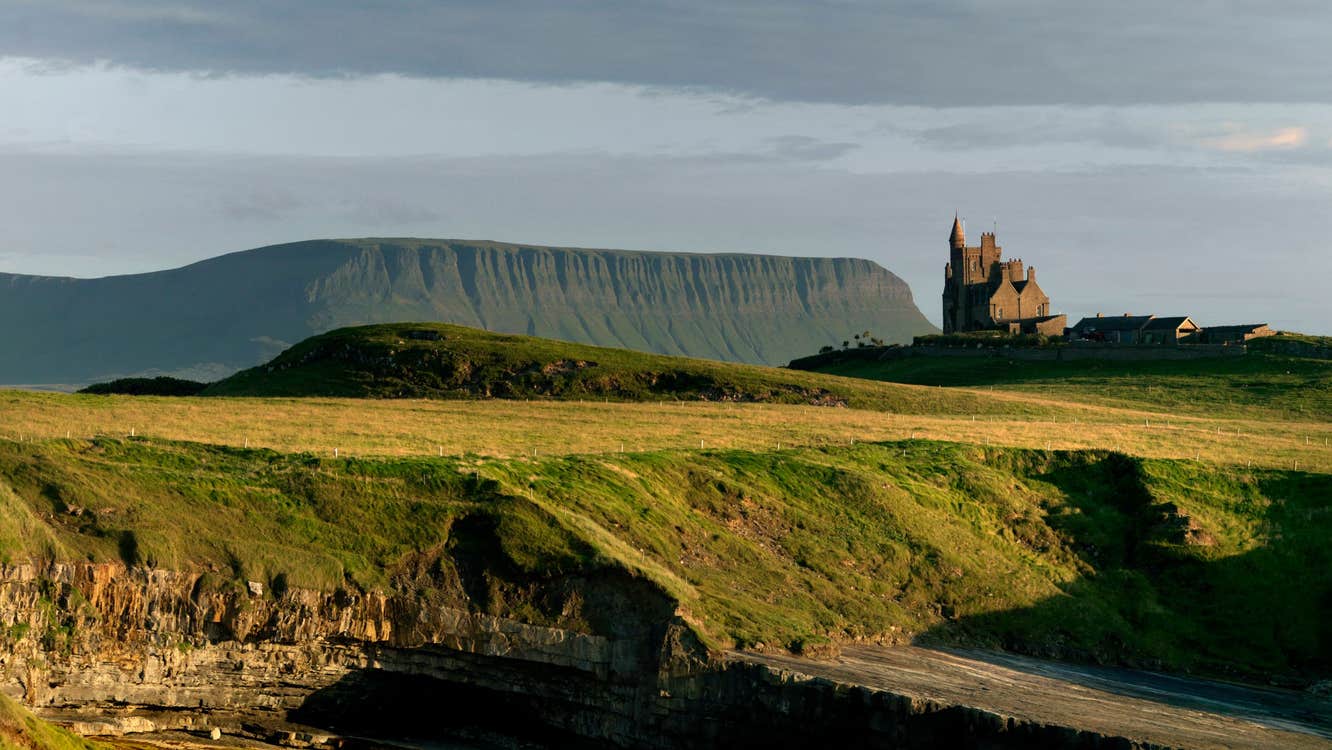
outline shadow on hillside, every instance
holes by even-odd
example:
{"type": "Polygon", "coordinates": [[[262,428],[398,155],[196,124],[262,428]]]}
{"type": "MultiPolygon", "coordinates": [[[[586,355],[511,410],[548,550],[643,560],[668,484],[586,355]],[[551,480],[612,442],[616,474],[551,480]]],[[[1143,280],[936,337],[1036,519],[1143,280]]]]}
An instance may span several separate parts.
{"type": "Polygon", "coordinates": [[[918,642],[927,645],[950,644],[992,648],[1039,657],[1167,671],[1189,671],[1248,681],[1300,683],[1327,678],[1332,666],[1332,558],[1326,541],[1332,533],[1332,476],[1272,471],[1254,473],[1255,489],[1270,502],[1261,512],[1263,533],[1260,545],[1244,553],[1221,557],[1212,549],[1221,530],[1208,529],[1176,506],[1153,497],[1138,460],[1113,454],[1091,465],[1060,468],[1038,477],[1062,490],[1065,503],[1047,509],[1046,523],[1069,549],[1086,563],[1091,572],[1064,587],[1063,593],[1030,607],[958,617],[921,635],[918,642]]]}

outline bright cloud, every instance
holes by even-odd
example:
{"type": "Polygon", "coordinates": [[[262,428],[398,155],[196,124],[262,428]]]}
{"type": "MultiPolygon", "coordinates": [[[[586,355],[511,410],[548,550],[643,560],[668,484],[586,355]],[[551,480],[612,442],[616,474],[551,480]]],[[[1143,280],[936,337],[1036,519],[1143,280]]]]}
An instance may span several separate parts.
{"type": "Polygon", "coordinates": [[[1255,152],[1298,148],[1304,146],[1308,140],[1308,129],[1301,126],[1279,128],[1268,132],[1254,132],[1240,131],[1227,135],[1206,139],[1202,142],[1206,147],[1229,152],[1255,152]]]}

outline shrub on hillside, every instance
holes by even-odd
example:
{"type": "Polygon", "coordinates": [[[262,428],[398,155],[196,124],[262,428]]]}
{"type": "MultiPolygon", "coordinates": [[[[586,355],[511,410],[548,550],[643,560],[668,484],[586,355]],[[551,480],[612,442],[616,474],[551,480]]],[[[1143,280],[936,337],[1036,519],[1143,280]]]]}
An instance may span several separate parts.
{"type": "Polygon", "coordinates": [[[79,393],[99,395],[119,394],[124,395],[187,396],[198,395],[208,384],[190,380],[160,376],[152,378],[124,378],[102,383],[96,383],[81,389],[79,393]]]}
{"type": "Polygon", "coordinates": [[[1001,331],[976,331],[970,332],[916,336],[913,340],[913,346],[978,347],[992,348],[1009,347],[1029,348],[1057,346],[1064,343],[1062,337],[1039,334],[1011,334],[1001,331]]]}

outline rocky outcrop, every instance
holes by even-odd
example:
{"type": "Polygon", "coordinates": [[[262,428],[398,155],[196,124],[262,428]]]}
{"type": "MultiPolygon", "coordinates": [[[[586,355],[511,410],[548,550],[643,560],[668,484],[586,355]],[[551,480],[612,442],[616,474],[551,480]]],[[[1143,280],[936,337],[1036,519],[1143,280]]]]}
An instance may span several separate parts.
{"type": "MultiPolygon", "coordinates": [[[[121,707],[179,709],[183,726],[193,725],[201,715],[282,715],[302,707],[310,696],[366,669],[425,676],[503,692],[549,675],[578,675],[570,686],[599,693],[590,703],[612,714],[631,703],[640,675],[659,659],[662,641],[677,623],[625,620],[616,632],[601,634],[538,626],[448,606],[420,606],[411,595],[345,591],[326,593],[291,588],[276,596],[262,596],[240,587],[205,590],[203,575],[102,564],[36,566],[24,564],[0,567],[0,623],[9,640],[0,668],[27,704],[40,708],[97,707],[113,714],[121,707]]],[[[640,584],[628,579],[620,584],[629,590],[640,584]]]]}
{"type": "Polygon", "coordinates": [[[634,578],[582,581],[583,592],[603,610],[614,610],[616,626],[575,629],[534,625],[435,602],[413,593],[283,591],[258,593],[243,586],[211,586],[202,574],[91,564],[15,565],[0,566],[0,621],[6,642],[0,664],[4,688],[45,714],[87,731],[110,733],[178,728],[211,729],[271,736],[309,745],[323,737],[281,729],[289,718],[334,732],[430,734],[462,724],[487,725],[559,745],[643,747],[742,746],[795,747],[834,743],[844,747],[1135,747],[1133,743],[824,680],[757,664],[723,660],[705,650],[668,601],[634,578]]]}

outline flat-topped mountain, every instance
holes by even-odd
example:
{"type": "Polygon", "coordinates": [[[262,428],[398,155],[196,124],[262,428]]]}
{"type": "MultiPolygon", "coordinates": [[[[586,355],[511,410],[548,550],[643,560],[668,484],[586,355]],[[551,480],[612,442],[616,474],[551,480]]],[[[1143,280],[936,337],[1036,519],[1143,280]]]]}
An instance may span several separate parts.
{"type": "Polygon", "coordinates": [[[559,248],[465,240],[359,239],[297,242],[234,253],[168,271],[87,280],[0,274],[0,316],[10,323],[0,333],[0,383],[77,383],[154,371],[210,380],[259,363],[308,336],[344,326],[399,321],[436,321],[592,344],[742,362],[778,364],[866,329],[891,342],[936,330],[918,310],[904,281],[868,260],[733,254],[712,255],[559,248]]]}

